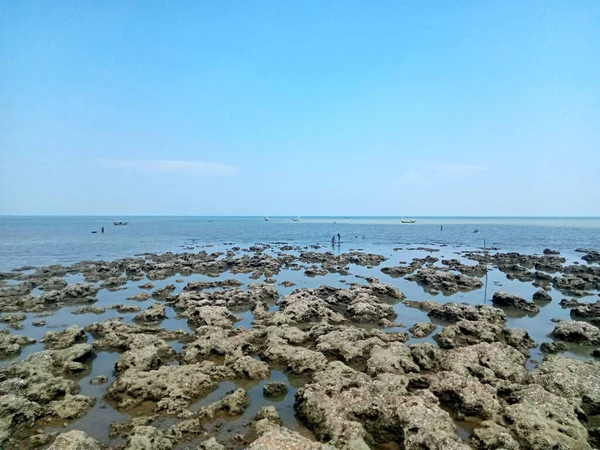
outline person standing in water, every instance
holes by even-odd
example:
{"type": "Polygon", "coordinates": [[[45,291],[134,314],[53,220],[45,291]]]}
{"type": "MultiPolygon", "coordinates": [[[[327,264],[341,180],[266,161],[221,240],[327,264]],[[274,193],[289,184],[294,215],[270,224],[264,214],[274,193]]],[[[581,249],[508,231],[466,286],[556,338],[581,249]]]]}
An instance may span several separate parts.
{"type": "Polygon", "coordinates": [[[443,231],[443,225],[441,225],[440,230],[443,231]]]}
{"type": "Polygon", "coordinates": [[[101,229],[101,233],[104,234],[104,228],[102,225],[101,229]]]}
{"type": "Polygon", "coordinates": [[[338,242],[339,243],[341,243],[341,237],[340,233],[337,234],[338,242]]]}
{"type": "Polygon", "coordinates": [[[333,235],[331,239],[331,244],[334,245],[335,243],[335,235],[333,235]]]}

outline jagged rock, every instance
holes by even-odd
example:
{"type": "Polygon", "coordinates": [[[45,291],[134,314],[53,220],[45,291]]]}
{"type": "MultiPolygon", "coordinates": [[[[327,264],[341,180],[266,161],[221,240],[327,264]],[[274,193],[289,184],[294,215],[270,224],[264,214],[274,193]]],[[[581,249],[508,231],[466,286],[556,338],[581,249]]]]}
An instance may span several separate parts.
{"type": "Polygon", "coordinates": [[[114,309],[118,312],[122,314],[140,312],[141,308],[140,307],[136,305],[120,304],[115,304],[117,305],[112,305],[108,308],[110,309],[114,309]]]}
{"type": "Polygon", "coordinates": [[[107,377],[103,375],[93,377],[90,381],[90,384],[95,385],[103,384],[107,382],[107,377]]]}
{"type": "Polygon", "coordinates": [[[72,420],[81,417],[87,413],[90,408],[94,405],[96,400],[94,398],[81,395],[66,395],[64,398],[50,402],[48,406],[48,414],[56,420],[72,420]]]}
{"type": "Polygon", "coordinates": [[[587,414],[594,415],[600,414],[600,362],[577,360],[556,355],[549,355],[536,369],[531,372],[531,378],[532,382],[539,384],[549,391],[561,397],[571,399],[580,405],[587,414]]]}
{"type": "Polygon", "coordinates": [[[452,302],[440,304],[430,301],[407,301],[403,303],[407,306],[417,308],[428,313],[428,316],[448,322],[457,322],[461,320],[482,321],[498,324],[503,324],[506,320],[505,313],[500,309],[485,305],[479,305],[473,306],[466,304],[459,304],[452,302]]]}
{"type": "Polygon", "coordinates": [[[41,340],[41,342],[45,343],[46,348],[59,349],[65,349],[77,343],[85,342],[87,340],[87,336],[83,328],[77,325],[73,325],[62,331],[53,331],[47,332],[41,340]]]}
{"type": "Polygon", "coordinates": [[[211,438],[201,443],[198,448],[200,450],[225,450],[225,446],[221,445],[214,437],[211,437],[211,438]]]}
{"type": "Polygon", "coordinates": [[[52,277],[40,285],[38,288],[43,291],[61,290],[67,286],[67,282],[63,279],[59,277],[52,277]]]}
{"type": "Polygon", "coordinates": [[[164,432],[152,426],[137,426],[134,427],[130,436],[129,436],[125,450],[170,450],[173,448],[174,444],[173,440],[166,436],[164,432]]]}
{"type": "Polygon", "coordinates": [[[9,330],[0,330],[0,357],[2,358],[20,353],[21,349],[25,346],[37,342],[33,339],[25,336],[9,334],[9,330]]]}
{"type": "Polygon", "coordinates": [[[106,310],[106,308],[102,307],[89,306],[85,306],[72,310],[71,313],[76,315],[89,313],[98,314],[103,314],[106,310]]]}
{"type": "Polygon", "coordinates": [[[196,326],[208,325],[209,326],[215,326],[227,328],[231,327],[236,322],[240,320],[224,306],[202,306],[200,307],[190,308],[182,315],[185,317],[196,326]]]}
{"type": "Polygon", "coordinates": [[[553,354],[556,353],[564,352],[568,350],[568,346],[565,343],[561,342],[545,342],[541,344],[540,349],[543,353],[553,354]]]}
{"type": "Polygon", "coordinates": [[[439,349],[431,344],[426,342],[422,343],[412,344],[408,346],[411,351],[413,359],[418,366],[423,370],[432,370],[436,367],[438,355],[441,353],[439,349]]]}
{"type": "Polygon", "coordinates": [[[145,371],[127,370],[119,376],[107,390],[106,397],[115,401],[120,409],[127,410],[135,407],[145,402],[156,402],[158,410],[170,414],[179,414],[183,412],[188,404],[196,398],[214,389],[217,385],[216,379],[224,378],[229,373],[223,373],[220,368],[209,362],[178,366],[162,366],[156,370],[145,371]]]}
{"type": "Polygon", "coordinates": [[[522,353],[507,345],[499,342],[492,343],[482,343],[465,347],[461,347],[436,354],[436,359],[439,369],[455,372],[465,377],[473,376],[486,383],[492,382],[496,379],[507,380],[517,383],[522,383],[525,379],[527,373],[524,366],[526,358],[522,353]]]}
{"type": "Polygon", "coordinates": [[[141,284],[138,286],[140,289],[144,289],[149,290],[154,288],[154,284],[150,282],[146,282],[148,283],[141,284]]]}
{"type": "Polygon", "coordinates": [[[316,348],[325,355],[334,357],[342,360],[346,362],[351,362],[361,358],[367,358],[374,345],[384,345],[384,341],[374,335],[366,330],[353,327],[341,326],[337,326],[317,331],[316,326],[311,329],[310,334],[319,334],[316,338],[316,348]]]}
{"type": "Polygon", "coordinates": [[[552,298],[548,292],[543,289],[540,289],[533,294],[533,300],[534,302],[543,303],[548,303],[552,301],[552,298]]]}
{"type": "Polygon", "coordinates": [[[492,298],[492,304],[499,306],[513,308],[533,313],[539,313],[539,307],[533,303],[529,302],[522,298],[516,295],[510,294],[504,291],[495,292],[492,298]]]}
{"type": "Polygon", "coordinates": [[[479,279],[460,274],[445,271],[441,271],[435,268],[420,269],[414,274],[405,278],[408,280],[415,281],[421,285],[427,290],[437,290],[449,294],[460,292],[467,292],[481,288],[483,284],[479,279]]]}
{"type": "Polygon", "coordinates": [[[25,320],[27,316],[23,313],[4,313],[0,318],[0,322],[10,323],[21,322],[25,320]]]}
{"type": "Polygon", "coordinates": [[[520,446],[507,429],[491,421],[484,421],[476,428],[475,428],[471,437],[471,443],[476,450],[519,450],[520,446]]]}
{"type": "Polygon", "coordinates": [[[263,354],[264,358],[270,361],[283,364],[285,368],[295,374],[300,374],[312,372],[322,369],[327,363],[327,359],[322,353],[313,351],[302,347],[296,347],[284,344],[277,343],[267,347],[263,354]]]}
{"type": "Polygon", "coordinates": [[[430,322],[419,322],[421,323],[416,323],[413,327],[409,328],[409,330],[415,338],[420,338],[425,337],[429,335],[434,332],[437,327],[436,325],[430,322]]]}
{"type": "Polygon", "coordinates": [[[157,302],[155,302],[149,307],[134,317],[134,320],[144,322],[159,322],[167,318],[165,305],[157,302]]]}
{"type": "Polygon", "coordinates": [[[434,338],[440,347],[447,349],[472,345],[483,342],[503,342],[520,351],[527,356],[530,348],[537,347],[526,331],[518,329],[505,329],[497,325],[483,321],[469,321],[463,320],[454,324],[444,327],[434,338]]]}
{"type": "Polygon", "coordinates": [[[554,338],[564,341],[573,342],[590,345],[600,345],[600,329],[586,322],[570,321],[560,321],[554,329],[552,333],[551,333],[554,338]]]}
{"type": "Polygon", "coordinates": [[[150,297],[150,295],[148,293],[144,292],[140,292],[136,294],[127,298],[127,300],[140,301],[145,301],[149,299],[150,297]]]}
{"type": "Polygon", "coordinates": [[[439,407],[437,399],[425,390],[418,396],[407,395],[406,387],[408,380],[404,375],[382,374],[375,380],[346,366],[337,360],[328,364],[325,369],[315,374],[311,383],[298,390],[296,397],[295,409],[300,418],[314,431],[318,439],[327,440],[335,447],[367,449],[376,444],[395,442],[403,445],[407,449],[427,448],[432,449],[469,449],[460,440],[456,433],[454,425],[449,415],[439,407]]]}
{"type": "Polygon", "coordinates": [[[92,438],[82,431],[78,430],[73,430],[59,434],[52,445],[47,450],[101,450],[104,448],[99,442],[92,438]]]}
{"type": "Polygon", "coordinates": [[[457,411],[464,415],[479,417],[486,419],[492,418],[500,409],[500,403],[496,396],[496,390],[488,384],[480,383],[478,379],[471,376],[465,377],[454,372],[445,371],[435,374],[430,383],[430,389],[440,400],[444,404],[452,408],[453,411],[457,411]]]}
{"type": "Polygon", "coordinates": [[[26,428],[30,428],[34,426],[35,422],[42,414],[42,407],[37,403],[26,399],[25,397],[11,393],[0,395],[0,447],[9,438],[12,433],[19,429],[26,428]]]}
{"type": "Polygon", "coordinates": [[[524,448],[539,449],[546,448],[550,449],[559,448],[578,450],[591,450],[591,446],[587,443],[588,433],[577,417],[574,405],[567,400],[549,392],[538,385],[530,385],[512,395],[508,405],[504,408],[503,415],[508,421],[508,428],[518,440],[522,442],[524,448]]]}
{"type": "Polygon", "coordinates": [[[274,397],[284,395],[288,392],[288,388],[286,384],[281,382],[268,382],[263,388],[263,392],[265,396],[270,397],[274,397]]]}
{"type": "Polygon", "coordinates": [[[409,372],[420,372],[419,366],[414,363],[410,349],[402,343],[393,342],[383,346],[376,345],[372,348],[370,357],[366,364],[367,369],[366,372],[373,376],[378,374],[387,372],[401,374],[409,372]]]}

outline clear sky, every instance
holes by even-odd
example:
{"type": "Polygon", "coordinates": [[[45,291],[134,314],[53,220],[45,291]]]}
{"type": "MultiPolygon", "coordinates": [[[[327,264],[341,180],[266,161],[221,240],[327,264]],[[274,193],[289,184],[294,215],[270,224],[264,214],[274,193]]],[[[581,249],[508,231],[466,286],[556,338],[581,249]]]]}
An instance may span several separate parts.
{"type": "Polygon", "coordinates": [[[363,0],[81,1],[7,0],[0,2],[0,214],[109,214],[238,215],[569,215],[600,216],[600,4],[599,0],[557,1],[437,1],[363,0]]]}

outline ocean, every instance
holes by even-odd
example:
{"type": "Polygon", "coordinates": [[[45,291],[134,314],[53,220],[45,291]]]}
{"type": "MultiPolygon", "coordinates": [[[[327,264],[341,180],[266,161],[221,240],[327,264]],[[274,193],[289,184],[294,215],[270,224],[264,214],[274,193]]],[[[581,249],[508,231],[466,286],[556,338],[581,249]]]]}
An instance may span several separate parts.
{"type": "Polygon", "coordinates": [[[444,244],[455,247],[478,248],[484,245],[506,251],[515,251],[525,253],[539,253],[545,248],[556,249],[567,255],[575,256],[574,249],[582,247],[597,247],[600,243],[600,218],[436,217],[417,217],[416,224],[402,224],[399,217],[302,217],[299,222],[292,221],[290,217],[271,217],[268,223],[261,217],[75,217],[40,217],[0,216],[0,270],[8,270],[25,265],[40,266],[52,264],[70,264],[83,260],[108,260],[149,252],[183,251],[186,247],[201,245],[214,245],[218,247],[225,243],[243,246],[256,243],[285,242],[295,245],[328,244],[334,234],[342,234],[342,244],[336,251],[345,251],[360,248],[366,251],[380,252],[396,246],[409,245],[444,244]],[[128,226],[114,226],[112,221],[128,221],[128,226]],[[99,233],[102,226],[106,229],[104,234],[99,233]]]}

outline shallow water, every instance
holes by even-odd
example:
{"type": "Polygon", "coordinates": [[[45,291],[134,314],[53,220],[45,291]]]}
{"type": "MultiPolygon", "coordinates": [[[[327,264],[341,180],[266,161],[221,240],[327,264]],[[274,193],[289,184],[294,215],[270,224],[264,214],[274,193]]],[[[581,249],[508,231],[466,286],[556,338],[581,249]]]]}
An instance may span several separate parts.
{"type": "MultiPolygon", "coordinates": [[[[473,305],[490,303],[494,292],[504,290],[529,300],[538,289],[531,284],[508,279],[504,273],[491,268],[480,289],[465,293],[432,295],[416,283],[382,273],[381,268],[430,255],[442,260],[455,258],[466,264],[475,264],[461,256],[460,252],[482,247],[484,236],[503,251],[519,251],[527,254],[526,248],[536,247],[530,252],[540,254],[545,247],[559,249],[571,264],[576,261],[582,264],[581,254],[574,251],[576,247],[591,247],[600,241],[600,224],[597,219],[581,219],[575,227],[557,227],[556,223],[518,222],[501,224],[490,221],[478,225],[481,232],[475,238],[472,233],[473,223],[466,219],[450,224],[444,222],[444,232],[439,232],[439,222],[432,220],[406,226],[383,220],[353,220],[339,221],[335,227],[346,227],[341,233],[359,236],[354,243],[323,247],[319,251],[332,251],[336,254],[359,248],[385,256],[389,260],[372,268],[350,265],[350,276],[331,273],[322,276],[306,277],[303,270],[284,270],[272,277],[281,298],[299,288],[314,288],[323,285],[345,288],[350,283],[366,284],[364,277],[373,277],[399,288],[409,300],[430,300],[440,303],[451,301],[473,305]],[[407,250],[419,246],[433,248],[439,251],[407,250]],[[283,280],[295,283],[292,287],[281,287],[283,280]],[[362,239],[362,232],[377,239],[362,239]],[[513,235],[519,237],[513,242],[504,242],[513,235]],[[568,236],[560,241],[560,234],[568,236]]],[[[215,219],[211,222],[203,219],[137,218],[126,227],[108,228],[105,235],[74,234],[73,243],[64,247],[65,231],[61,230],[48,241],[41,236],[27,244],[33,230],[46,230],[66,222],[67,231],[86,230],[101,223],[99,218],[46,219],[42,228],[38,222],[43,219],[0,218],[0,227],[9,228],[13,237],[18,227],[23,226],[23,234],[11,243],[0,233],[0,248],[6,251],[1,263],[6,271],[26,264],[71,263],[84,259],[95,259],[93,253],[100,251],[98,257],[104,259],[147,251],[177,250],[178,246],[189,244],[191,227],[197,227],[197,237],[193,247],[195,252],[217,232],[214,228],[231,230],[214,241],[231,241],[235,244],[210,246],[206,251],[221,251],[235,246],[246,247],[256,242],[251,238],[252,231],[261,230],[264,242],[282,241],[305,245],[333,226],[321,218],[294,224],[283,219],[265,223],[252,219],[215,219]],[[183,228],[166,235],[164,240],[152,241],[160,230],[178,223],[183,228]],[[234,241],[233,236],[243,237],[240,241],[234,241]],[[143,231],[137,228],[146,225],[143,231]]],[[[22,330],[10,330],[12,334],[20,334],[32,337],[38,342],[23,349],[20,355],[0,362],[0,367],[45,348],[39,341],[46,332],[63,329],[74,324],[82,326],[120,316],[127,323],[132,323],[138,312],[123,314],[107,307],[119,303],[139,306],[143,311],[157,300],[134,301],[126,299],[140,292],[150,292],[173,283],[178,294],[189,281],[213,281],[235,278],[244,284],[239,288],[246,290],[250,283],[264,283],[264,276],[255,281],[249,274],[224,274],[216,277],[195,274],[190,276],[175,275],[163,280],[151,280],[155,287],[147,291],[138,287],[150,280],[130,281],[116,291],[101,290],[93,306],[108,308],[104,313],[75,315],[71,312],[82,305],[63,307],[47,317],[38,318],[35,313],[28,313],[22,330]],[[39,319],[47,321],[44,327],[32,327],[32,322],[39,319]]],[[[257,382],[224,382],[212,393],[190,406],[193,411],[221,398],[229,391],[241,386],[248,390],[251,403],[243,415],[230,421],[219,430],[219,438],[246,433],[245,426],[262,406],[274,404],[285,426],[310,434],[295,417],[293,412],[294,394],[306,379],[288,375],[279,370],[271,370],[271,381],[285,381],[291,389],[283,398],[271,399],[263,397],[262,388],[268,380],[257,382]]],[[[99,352],[91,365],[91,371],[80,380],[81,394],[95,396],[97,403],[86,416],[67,425],[66,429],[82,429],[95,438],[108,442],[109,423],[126,420],[129,416],[117,411],[103,400],[102,395],[114,379],[113,368],[119,353],[99,352]],[[107,384],[95,386],[89,384],[89,380],[98,374],[108,377],[107,384]]],[[[542,359],[538,345],[551,340],[548,336],[555,325],[551,319],[569,319],[569,309],[563,309],[558,303],[565,295],[552,288],[552,302],[540,306],[540,313],[535,316],[524,316],[508,311],[508,326],[526,329],[538,346],[530,352],[529,368],[542,359]]],[[[426,313],[400,302],[393,304],[398,317],[396,322],[406,328],[395,327],[386,331],[407,331],[414,323],[431,321],[426,313]]],[[[171,330],[194,331],[169,305],[166,310],[168,318],[156,326],[171,330]]],[[[240,320],[233,326],[252,328],[253,315],[249,309],[233,312],[240,320]]],[[[570,357],[588,359],[592,349],[573,344],[565,354],[570,357]]],[[[462,438],[468,438],[473,425],[468,421],[457,423],[462,438]]],[[[155,425],[163,428],[175,423],[177,419],[161,418],[155,425]]],[[[80,274],[70,274],[64,278],[70,283],[84,281],[80,274]]],[[[433,342],[434,333],[426,338],[411,338],[408,342],[433,342]]],[[[593,296],[581,298],[582,302],[598,300],[598,292],[593,292],[593,296]]],[[[182,344],[171,340],[170,345],[179,353],[182,349],[182,344]]],[[[52,426],[45,431],[64,430],[59,426],[52,426]]],[[[271,304],[269,310],[275,311],[278,304],[271,304]]],[[[280,250],[271,249],[264,252],[274,254],[280,250]]],[[[112,440],[111,444],[123,444],[118,440],[112,440]]],[[[0,329],[8,327],[1,322],[0,329]]],[[[444,324],[438,324],[437,333],[444,324]]],[[[88,343],[94,338],[88,334],[88,343]]],[[[298,254],[293,250],[285,253],[298,254]]]]}

